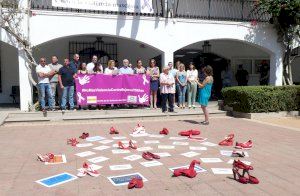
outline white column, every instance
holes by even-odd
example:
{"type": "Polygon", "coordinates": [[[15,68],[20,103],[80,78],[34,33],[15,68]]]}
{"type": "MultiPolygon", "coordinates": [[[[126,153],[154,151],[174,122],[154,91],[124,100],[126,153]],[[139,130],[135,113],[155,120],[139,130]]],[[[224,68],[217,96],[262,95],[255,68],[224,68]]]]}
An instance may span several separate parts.
{"type": "Polygon", "coordinates": [[[165,51],[163,56],[162,67],[163,67],[167,65],[168,65],[169,62],[172,62],[173,64],[174,56],[174,52],[172,51],[165,51]]]}
{"type": "MultiPolygon", "coordinates": [[[[20,49],[18,54],[19,64],[19,77],[20,95],[20,109],[23,111],[27,111],[29,110],[29,106],[33,104],[32,94],[33,90],[32,85],[30,81],[28,76],[28,72],[27,67],[25,54],[24,50],[20,49]]],[[[34,69],[33,71],[35,71],[34,69]]]]}
{"type": "Polygon", "coordinates": [[[269,83],[270,85],[281,86],[282,84],[283,70],[283,66],[282,51],[280,50],[275,53],[271,55],[270,60],[270,76],[269,83]]]}

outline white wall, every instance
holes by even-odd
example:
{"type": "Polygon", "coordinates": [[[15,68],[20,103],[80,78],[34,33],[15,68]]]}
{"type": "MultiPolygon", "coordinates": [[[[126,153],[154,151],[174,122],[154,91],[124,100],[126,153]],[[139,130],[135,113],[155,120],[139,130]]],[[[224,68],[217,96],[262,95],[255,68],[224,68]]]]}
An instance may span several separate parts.
{"type": "Polygon", "coordinates": [[[0,44],[1,50],[1,73],[2,91],[0,94],[0,103],[12,103],[12,99],[9,95],[11,94],[11,90],[12,86],[19,86],[19,81],[18,56],[18,52],[16,48],[5,43],[1,42],[0,44]]]}

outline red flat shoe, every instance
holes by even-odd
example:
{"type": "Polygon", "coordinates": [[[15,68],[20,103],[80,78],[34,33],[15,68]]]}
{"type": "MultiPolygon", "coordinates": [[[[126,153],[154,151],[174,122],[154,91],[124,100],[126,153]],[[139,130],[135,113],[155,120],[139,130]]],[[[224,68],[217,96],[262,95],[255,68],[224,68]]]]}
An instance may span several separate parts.
{"type": "Polygon", "coordinates": [[[129,147],[133,149],[137,149],[137,145],[135,145],[132,141],[131,139],[129,142],[129,147]]]}
{"type": "Polygon", "coordinates": [[[194,135],[200,135],[201,131],[200,133],[200,130],[190,130],[193,136],[194,135]]]}
{"type": "Polygon", "coordinates": [[[137,179],[134,177],[129,181],[128,185],[128,189],[131,189],[135,187],[137,183],[137,179]]]}
{"type": "Polygon", "coordinates": [[[253,170],[253,167],[242,162],[243,161],[237,160],[238,161],[234,160],[233,165],[233,167],[240,169],[247,170],[245,171],[252,170],[253,170]]]}
{"type": "Polygon", "coordinates": [[[146,153],[154,159],[160,159],[160,156],[147,151],[146,153]]]}
{"type": "Polygon", "coordinates": [[[78,137],[81,139],[86,139],[89,135],[89,133],[87,133],[83,132],[81,136],[78,137]]]}
{"type": "Polygon", "coordinates": [[[143,181],[143,179],[141,178],[136,178],[136,181],[135,188],[142,188],[144,184],[143,181]]]}
{"type": "Polygon", "coordinates": [[[129,145],[128,147],[125,147],[123,143],[120,141],[118,143],[119,149],[129,149],[129,145]]]}
{"type": "Polygon", "coordinates": [[[162,128],[164,129],[160,131],[159,134],[169,135],[167,134],[169,134],[169,130],[166,128],[162,128]]]}
{"type": "Polygon", "coordinates": [[[142,155],[143,158],[150,161],[153,160],[153,159],[154,158],[147,153],[145,151],[142,155]]]}
{"type": "Polygon", "coordinates": [[[110,130],[110,134],[119,134],[119,131],[117,130],[113,127],[111,127],[110,130]]]}
{"type": "Polygon", "coordinates": [[[200,135],[200,131],[198,130],[186,130],[188,131],[183,131],[179,132],[179,135],[184,136],[199,135],[200,135]]]}
{"type": "Polygon", "coordinates": [[[234,177],[234,181],[235,180],[243,184],[247,184],[249,181],[248,179],[240,174],[239,174],[238,170],[234,169],[232,169],[234,177]],[[237,177],[236,176],[238,176],[238,180],[237,177]]]}
{"type": "Polygon", "coordinates": [[[252,140],[248,140],[250,141],[244,143],[240,143],[236,142],[236,144],[235,148],[240,149],[247,149],[245,150],[250,149],[253,147],[253,143],[252,140]]]}
{"type": "Polygon", "coordinates": [[[220,142],[219,143],[220,146],[232,146],[233,144],[233,140],[229,140],[225,139],[220,142]]]}

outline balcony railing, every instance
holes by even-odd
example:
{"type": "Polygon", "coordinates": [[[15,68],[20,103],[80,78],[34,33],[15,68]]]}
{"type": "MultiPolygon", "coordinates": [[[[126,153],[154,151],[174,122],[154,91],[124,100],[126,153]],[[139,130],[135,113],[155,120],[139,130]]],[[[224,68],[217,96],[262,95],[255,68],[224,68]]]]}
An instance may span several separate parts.
{"type": "MultiPolygon", "coordinates": [[[[269,20],[270,16],[269,15],[255,12],[250,12],[254,9],[255,1],[247,0],[171,0],[168,4],[168,10],[173,10],[173,16],[177,18],[203,19],[208,20],[238,21],[250,21],[254,20],[261,21],[265,22],[269,20]]],[[[136,15],[156,17],[166,17],[170,14],[164,12],[165,0],[153,0],[154,14],[135,13],[125,12],[107,11],[89,10],[55,7],[51,5],[51,0],[36,0],[32,2],[31,8],[39,10],[47,10],[69,12],[71,12],[101,14],[129,15],[136,15]]]]}

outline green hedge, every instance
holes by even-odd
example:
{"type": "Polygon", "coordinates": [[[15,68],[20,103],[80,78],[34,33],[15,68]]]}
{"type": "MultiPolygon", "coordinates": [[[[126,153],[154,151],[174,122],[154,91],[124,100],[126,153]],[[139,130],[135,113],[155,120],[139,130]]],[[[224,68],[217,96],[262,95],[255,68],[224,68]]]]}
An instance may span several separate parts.
{"type": "Polygon", "coordinates": [[[234,108],[232,109],[235,111],[250,113],[270,112],[287,111],[300,110],[300,85],[296,86],[282,86],[278,87],[272,86],[246,86],[228,87],[223,89],[222,93],[224,100],[224,105],[227,105],[234,108]]]}

